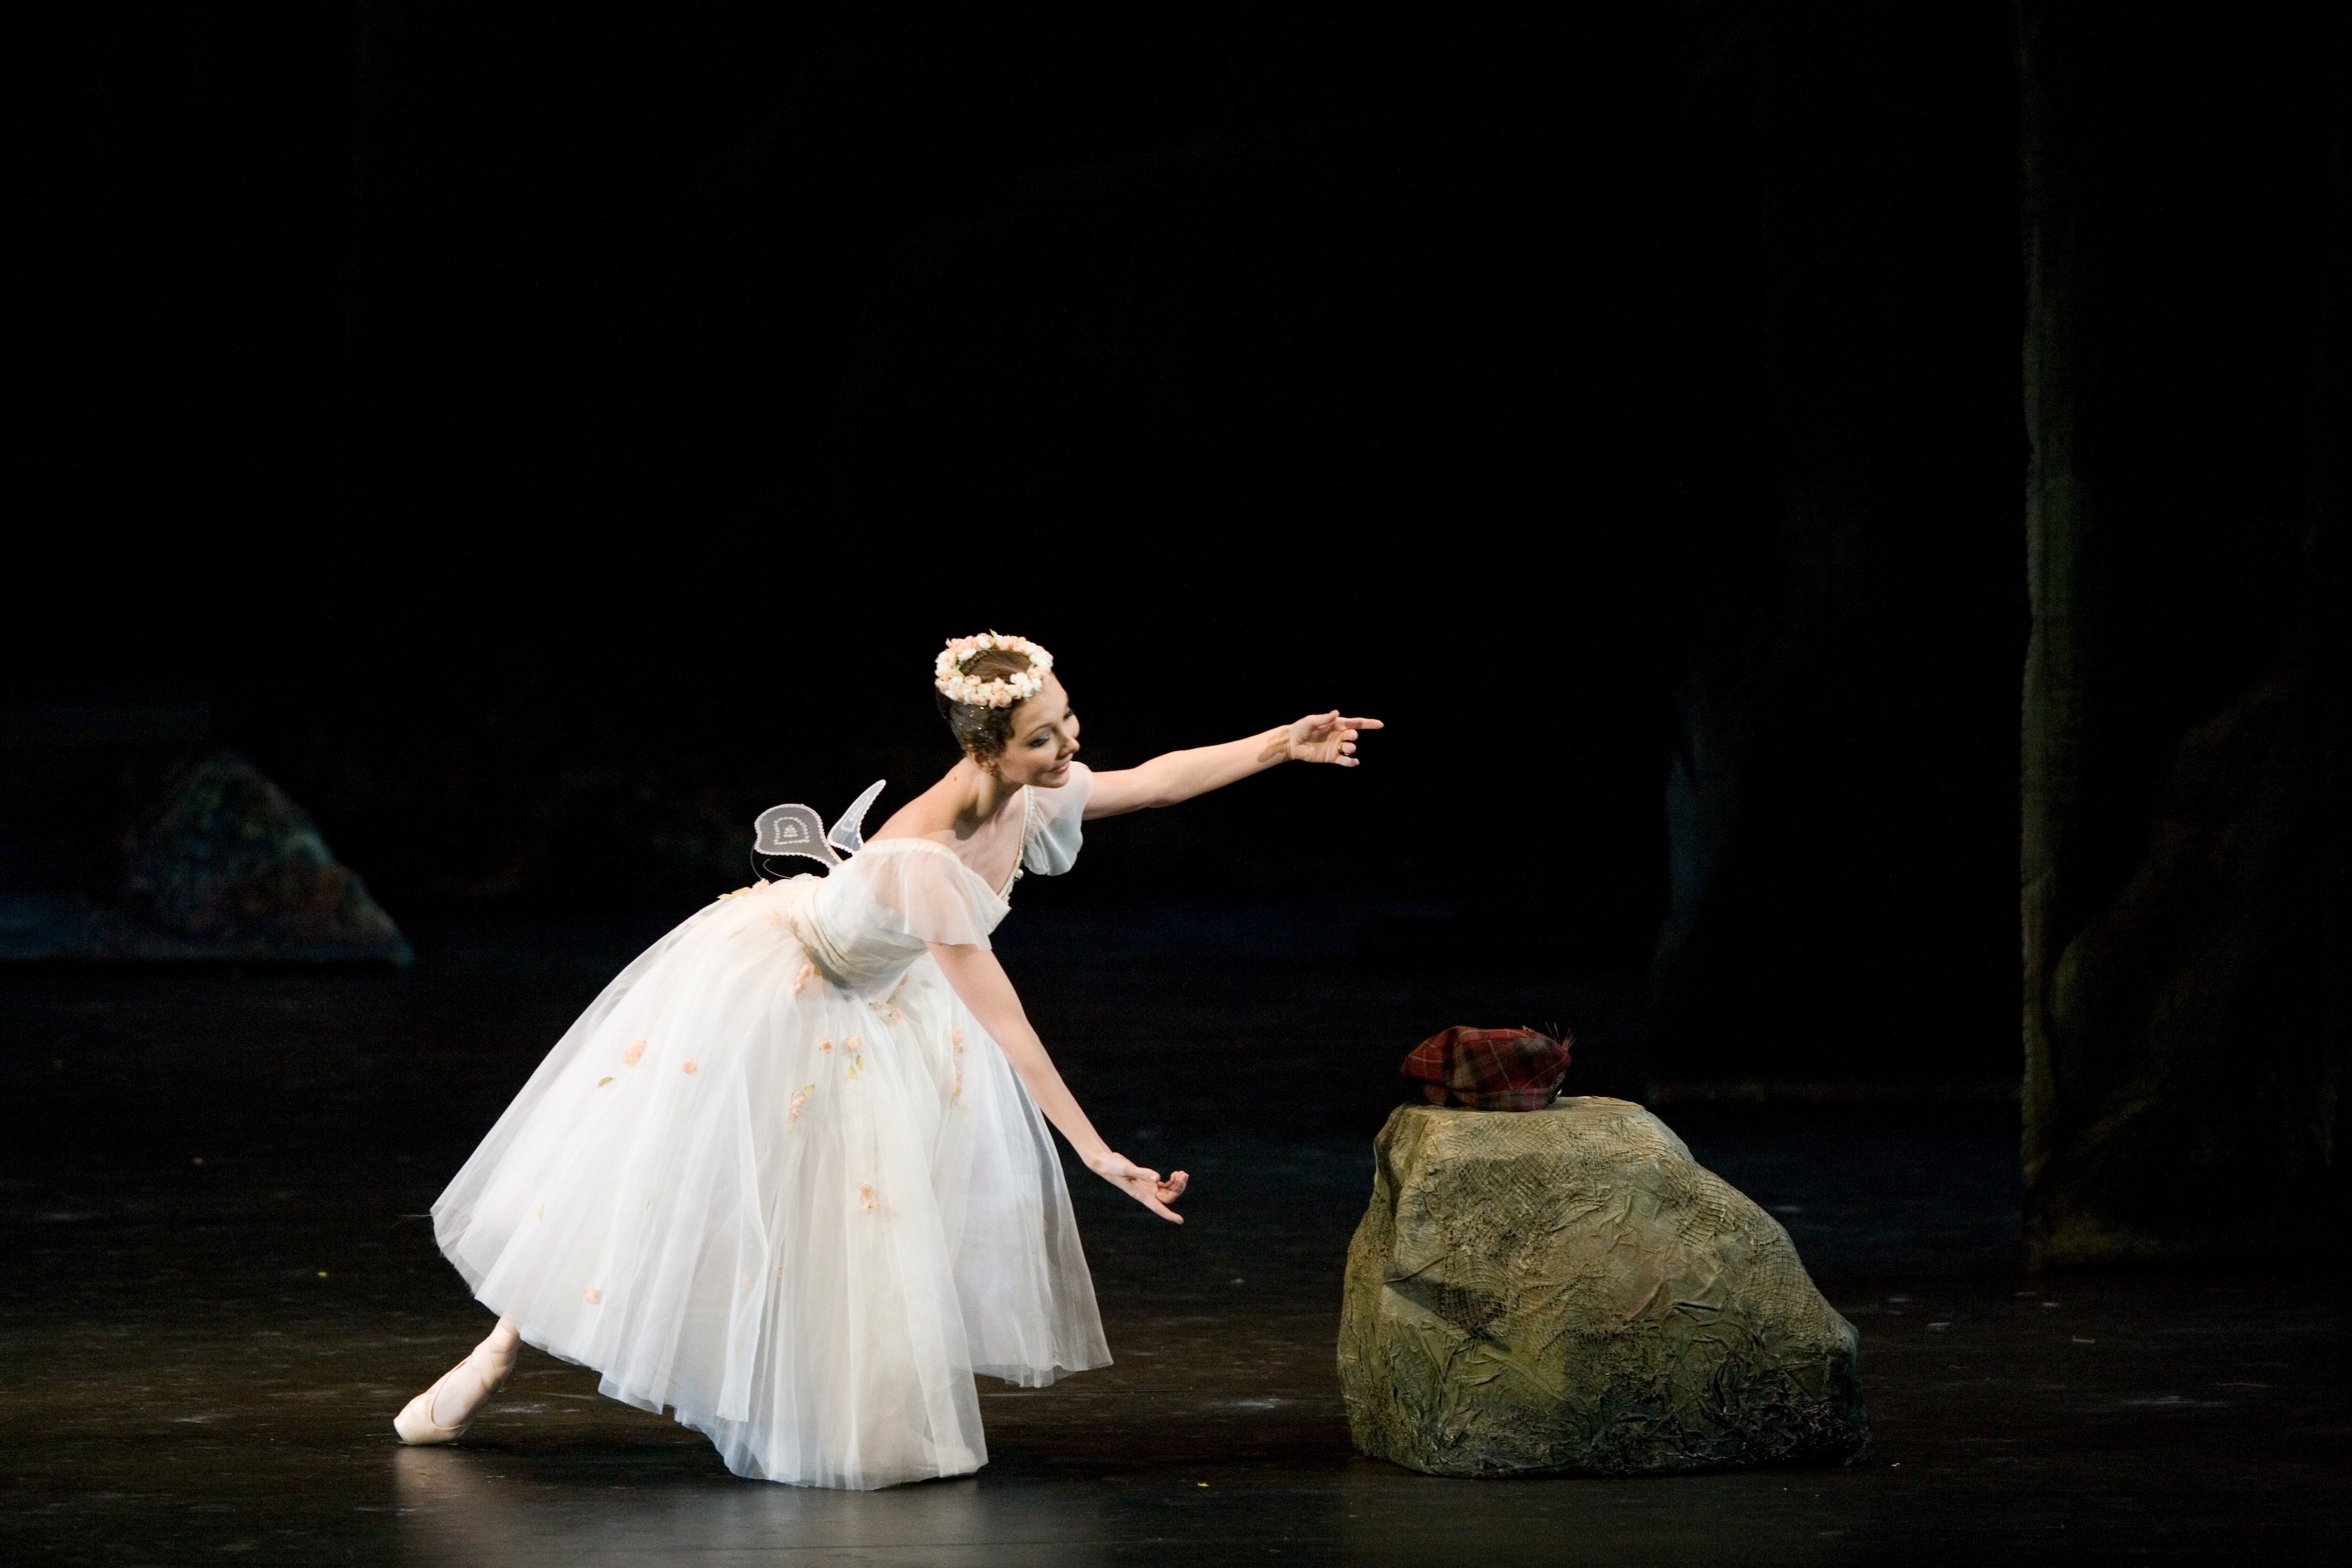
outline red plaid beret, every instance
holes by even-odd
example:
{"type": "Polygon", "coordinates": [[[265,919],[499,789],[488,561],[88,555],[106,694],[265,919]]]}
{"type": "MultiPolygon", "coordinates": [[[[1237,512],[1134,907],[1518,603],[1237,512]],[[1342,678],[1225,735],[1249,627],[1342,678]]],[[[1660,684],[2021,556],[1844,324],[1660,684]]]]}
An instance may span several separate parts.
{"type": "Polygon", "coordinates": [[[1482,1110],[1533,1110],[1549,1105],[1570,1064],[1572,1034],[1557,1040],[1529,1028],[1480,1029],[1456,1026],[1423,1042],[1403,1059],[1402,1076],[1418,1082],[1423,1095],[1432,1105],[1452,1104],[1482,1110]]]}

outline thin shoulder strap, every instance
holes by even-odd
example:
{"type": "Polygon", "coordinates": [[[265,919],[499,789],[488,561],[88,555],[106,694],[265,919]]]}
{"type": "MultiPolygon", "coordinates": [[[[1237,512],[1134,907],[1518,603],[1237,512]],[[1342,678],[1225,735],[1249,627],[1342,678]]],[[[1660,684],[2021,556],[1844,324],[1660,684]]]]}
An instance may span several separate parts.
{"type": "Polygon", "coordinates": [[[1024,875],[1025,858],[1034,826],[1034,786],[1023,786],[1023,818],[1019,847],[1011,873],[996,895],[1001,900],[1007,900],[1013,886],[1024,875]]]}

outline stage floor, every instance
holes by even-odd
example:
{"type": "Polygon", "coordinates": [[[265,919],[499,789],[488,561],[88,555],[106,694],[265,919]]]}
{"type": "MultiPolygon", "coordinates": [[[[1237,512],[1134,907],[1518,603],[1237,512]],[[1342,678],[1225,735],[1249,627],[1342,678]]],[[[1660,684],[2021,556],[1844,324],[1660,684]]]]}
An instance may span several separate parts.
{"type": "Polygon", "coordinates": [[[1701,1159],[1781,1215],[1830,1300],[1859,1326],[1876,1456],[1850,1468],[1749,1471],[1655,1480],[1441,1481],[1363,1458],[1350,1449],[1332,1369],[1339,1267],[1370,1185],[1370,1141],[1397,1056],[1446,1022],[1571,1022],[1585,1037],[1571,1089],[1635,1090],[1635,981],[1370,970],[1287,917],[1254,932],[1211,915],[1134,915],[1128,939],[1076,940],[1094,916],[1070,912],[1005,952],[1041,1026],[1095,1117],[1130,1156],[1190,1168],[1189,1225],[1169,1228],[1081,1173],[1073,1183],[1118,1364],[1040,1392],[982,1388],[992,1462],[977,1477],[862,1495],[736,1481],[697,1433],[595,1396],[593,1374],[529,1352],[516,1382],[456,1448],[403,1449],[390,1416],[488,1327],[416,1216],[574,1011],[646,932],[625,921],[514,921],[423,927],[410,973],[38,970],[0,974],[0,1069],[14,1115],[0,1159],[0,1215],[10,1266],[0,1279],[0,1556],[11,1562],[529,1564],[821,1563],[914,1564],[1635,1563],[2314,1561],[2343,1552],[2352,1455],[2343,1313],[2331,1280],[2312,1276],[2026,1276],[2016,1247],[2014,1125],[1984,1109],[1926,1116],[1880,1110],[1667,1112],[1701,1159]]]}

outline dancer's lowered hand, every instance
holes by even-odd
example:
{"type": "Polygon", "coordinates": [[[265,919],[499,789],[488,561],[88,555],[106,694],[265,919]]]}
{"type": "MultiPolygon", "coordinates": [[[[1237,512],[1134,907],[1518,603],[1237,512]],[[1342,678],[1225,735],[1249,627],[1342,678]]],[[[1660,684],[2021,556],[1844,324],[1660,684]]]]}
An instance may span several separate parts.
{"type": "Polygon", "coordinates": [[[1108,1152],[1088,1163],[1094,1172],[1122,1189],[1145,1206],[1172,1223],[1182,1224],[1182,1218],[1169,1206],[1180,1197],[1190,1181],[1186,1172],[1177,1171],[1163,1181],[1156,1171],[1136,1165],[1118,1153],[1108,1152]]]}

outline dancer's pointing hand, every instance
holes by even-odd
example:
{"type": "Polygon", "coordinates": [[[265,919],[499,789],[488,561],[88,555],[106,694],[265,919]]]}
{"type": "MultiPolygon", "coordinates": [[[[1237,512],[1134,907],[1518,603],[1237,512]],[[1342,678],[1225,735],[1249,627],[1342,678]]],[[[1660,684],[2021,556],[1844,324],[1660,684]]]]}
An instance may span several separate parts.
{"type": "Polygon", "coordinates": [[[1360,765],[1354,757],[1359,731],[1384,728],[1378,719],[1344,717],[1336,710],[1323,714],[1309,715],[1296,722],[1288,731],[1286,754],[1289,760],[1336,764],[1349,767],[1360,765]]]}
{"type": "Polygon", "coordinates": [[[1163,1181],[1155,1170],[1138,1166],[1118,1153],[1108,1152],[1089,1167],[1160,1216],[1181,1225],[1183,1218],[1168,1206],[1181,1197],[1190,1179],[1186,1172],[1177,1171],[1163,1181]]]}

